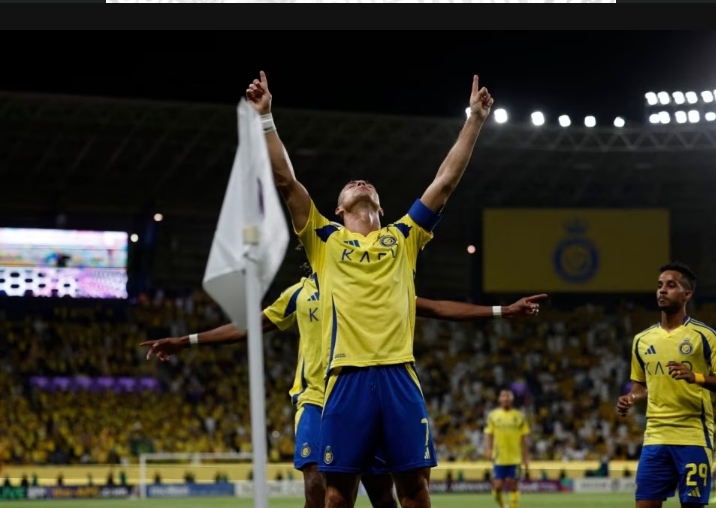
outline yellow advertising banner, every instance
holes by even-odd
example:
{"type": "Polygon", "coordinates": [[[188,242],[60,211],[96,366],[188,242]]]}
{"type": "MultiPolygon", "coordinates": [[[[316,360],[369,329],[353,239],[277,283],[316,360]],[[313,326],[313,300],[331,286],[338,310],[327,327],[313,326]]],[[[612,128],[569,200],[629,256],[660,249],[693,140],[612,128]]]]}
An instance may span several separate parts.
{"type": "Polygon", "coordinates": [[[669,261],[670,247],[669,210],[653,209],[486,209],[483,214],[483,291],[488,292],[640,292],[655,291],[659,267],[669,261]]]}

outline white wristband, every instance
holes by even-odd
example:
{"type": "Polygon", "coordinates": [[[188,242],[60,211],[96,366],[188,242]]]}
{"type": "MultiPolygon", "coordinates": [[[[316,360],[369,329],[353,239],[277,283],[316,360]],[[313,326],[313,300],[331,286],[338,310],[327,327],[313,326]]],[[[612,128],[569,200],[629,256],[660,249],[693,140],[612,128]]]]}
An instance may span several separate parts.
{"type": "Polygon", "coordinates": [[[194,333],[196,334],[190,334],[189,336],[189,340],[190,346],[197,346],[199,345],[198,334],[194,333]]]}
{"type": "Polygon", "coordinates": [[[261,120],[263,129],[265,133],[276,131],[276,127],[271,113],[260,116],[261,120]]]}
{"type": "Polygon", "coordinates": [[[502,310],[501,306],[493,306],[492,311],[493,309],[493,316],[496,317],[502,317],[502,310]]]}

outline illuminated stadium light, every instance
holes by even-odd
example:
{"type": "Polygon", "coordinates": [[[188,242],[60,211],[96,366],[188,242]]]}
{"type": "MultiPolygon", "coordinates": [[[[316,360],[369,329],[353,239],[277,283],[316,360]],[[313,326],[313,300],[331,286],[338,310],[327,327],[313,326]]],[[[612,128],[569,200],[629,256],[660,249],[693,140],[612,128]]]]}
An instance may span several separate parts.
{"type": "Polygon", "coordinates": [[[705,120],[710,122],[716,120],[716,112],[707,112],[704,116],[705,120]]]}
{"type": "Polygon", "coordinates": [[[535,112],[531,114],[532,123],[536,126],[540,126],[544,124],[545,122],[545,118],[542,112],[535,112]]]}
{"type": "Polygon", "coordinates": [[[677,111],[675,114],[675,119],[677,123],[681,123],[682,124],[686,122],[687,120],[687,114],[683,111],[677,111]]]}
{"type": "Polygon", "coordinates": [[[658,95],[659,102],[663,105],[665,105],[669,104],[670,100],[669,95],[667,92],[659,92],[658,95]]]}
{"type": "Polygon", "coordinates": [[[700,119],[700,115],[698,111],[696,110],[692,110],[688,112],[688,118],[689,122],[693,123],[697,123],[700,119]]]}
{"type": "Polygon", "coordinates": [[[137,234],[133,234],[130,236],[130,240],[135,243],[137,242],[139,238],[137,234]]]}
{"type": "Polygon", "coordinates": [[[561,115],[558,120],[561,127],[567,127],[571,125],[571,121],[568,115],[561,115]]]}
{"type": "Polygon", "coordinates": [[[654,113],[655,114],[651,114],[649,118],[650,123],[655,124],[661,123],[660,122],[660,118],[658,114],[654,113]]]}
{"type": "Polygon", "coordinates": [[[494,117],[496,122],[499,123],[504,123],[508,120],[508,116],[506,110],[504,109],[496,109],[494,113],[494,117]]]}
{"type": "Polygon", "coordinates": [[[689,104],[695,104],[698,100],[697,94],[694,92],[687,92],[685,96],[686,96],[686,99],[689,104]]]}
{"type": "Polygon", "coordinates": [[[469,107],[467,107],[465,111],[467,119],[468,117],[469,119],[471,112],[471,108],[469,107]]]}
{"type": "Polygon", "coordinates": [[[710,103],[714,101],[714,94],[710,91],[703,91],[701,94],[702,100],[706,103],[710,103]]]}
{"type": "Polygon", "coordinates": [[[657,99],[657,95],[653,92],[649,92],[644,95],[649,105],[656,105],[658,101],[657,99]]]}
{"type": "Polygon", "coordinates": [[[586,116],[584,122],[586,127],[594,127],[596,124],[596,120],[594,116],[586,116]]]}
{"type": "Polygon", "coordinates": [[[679,105],[684,104],[685,100],[685,97],[683,93],[678,91],[672,94],[675,103],[679,105]]]}
{"type": "Polygon", "coordinates": [[[614,126],[618,128],[624,127],[625,125],[625,120],[621,117],[616,117],[614,121],[614,126]]]}
{"type": "Polygon", "coordinates": [[[474,245],[469,245],[467,248],[467,252],[470,254],[474,254],[476,251],[476,249],[474,245]]]}
{"type": "Polygon", "coordinates": [[[663,111],[659,113],[659,117],[660,123],[665,124],[669,124],[671,119],[669,113],[665,111],[663,111]]]}
{"type": "Polygon", "coordinates": [[[156,213],[154,216],[154,220],[157,222],[159,222],[163,220],[163,215],[159,213],[156,213]]]}

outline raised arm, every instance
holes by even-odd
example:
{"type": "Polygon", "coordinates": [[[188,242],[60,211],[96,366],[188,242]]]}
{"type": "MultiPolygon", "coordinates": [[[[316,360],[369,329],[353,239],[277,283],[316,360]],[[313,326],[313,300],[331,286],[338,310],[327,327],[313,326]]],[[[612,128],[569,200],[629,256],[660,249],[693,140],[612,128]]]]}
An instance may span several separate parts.
{"type": "Polygon", "coordinates": [[[261,70],[260,78],[253,81],[246,91],[247,100],[260,114],[266,136],[266,141],[272,168],[275,183],[285,202],[290,213],[294,229],[298,232],[303,230],[307,222],[310,209],[311,199],[305,187],[297,180],[287,152],[277,133],[271,112],[271,104],[272,96],[269,91],[265,73],[261,70]]]}
{"type": "Polygon", "coordinates": [[[489,114],[493,101],[486,88],[479,89],[478,75],[473,77],[472,90],[469,104],[471,113],[459,135],[457,141],[448,154],[441,166],[434,180],[422,196],[421,201],[429,208],[435,212],[440,211],[458,184],[464,172],[471,157],[474,146],[482,126],[489,114]]]}
{"type": "MultiPolygon", "coordinates": [[[[197,345],[202,347],[217,346],[241,342],[247,338],[247,333],[239,331],[233,324],[228,324],[209,331],[197,334],[197,345]]],[[[262,332],[266,333],[277,329],[277,326],[266,316],[265,312],[261,312],[262,332]]],[[[188,346],[190,342],[189,336],[184,336],[179,339],[184,345],[188,346]]]]}
{"type": "Polygon", "coordinates": [[[416,303],[416,316],[452,321],[468,321],[483,318],[502,317],[509,318],[535,316],[539,314],[539,300],[547,297],[546,293],[523,298],[508,306],[484,306],[452,301],[432,300],[418,297],[416,303]]]}
{"type": "MultiPolygon", "coordinates": [[[[227,324],[208,331],[197,334],[197,346],[219,346],[241,342],[246,339],[246,332],[241,332],[232,324],[227,324]]],[[[154,356],[163,361],[167,361],[169,357],[187,348],[191,345],[190,336],[187,336],[148,341],[141,343],[140,346],[145,347],[151,347],[147,353],[147,360],[154,356]]],[[[262,311],[262,331],[265,333],[279,328],[262,311]]]]}

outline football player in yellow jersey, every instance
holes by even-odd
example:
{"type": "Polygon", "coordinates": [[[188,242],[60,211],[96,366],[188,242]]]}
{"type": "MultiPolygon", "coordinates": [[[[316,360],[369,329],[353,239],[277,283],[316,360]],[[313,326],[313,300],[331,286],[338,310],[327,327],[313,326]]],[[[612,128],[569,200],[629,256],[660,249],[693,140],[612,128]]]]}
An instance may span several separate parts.
{"type": "MultiPolygon", "coordinates": [[[[264,332],[280,329],[286,330],[297,324],[300,334],[298,361],[294,383],[289,395],[296,410],[295,423],[295,443],[294,466],[304,474],[305,508],[323,508],[325,500],[325,485],[322,475],[318,472],[320,419],[324,401],[324,366],[321,354],[321,340],[320,325],[317,316],[319,293],[310,266],[306,264],[307,274],[300,282],[286,289],[276,301],[262,312],[262,327],[264,332]]],[[[139,345],[150,347],[146,359],[154,356],[163,361],[192,345],[215,346],[231,344],[243,341],[247,334],[238,330],[231,323],[210,331],[178,338],[169,338],[144,342],[139,345]]],[[[494,316],[492,307],[447,301],[435,301],[418,297],[416,307],[418,316],[457,321],[465,321],[494,316]]],[[[393,508],[397,507],[393,492],[393,480],[385,471],[384,461],[379,455],[374,461],[371,473],[362,477],[363,484],[374,508],[393,508]]],[[[522,299],[502,309],[501,315],[508,318],[536,316],[539,312],[539,304],[534,302],[547,295],[538,295],[522,299]]]]}
{"type": "Polygon", "coordinates": [[[636,479],[636,508],[661,508],[663,500],[674,495],[677,488],[682,507],[697,508],[708,504],[712,481],[713,435],[714,413],[709,390],[716,390],[716,332],[704,324],[689,317],[686,313],[686,306],[691,299],[696,285],[696,276],[686,265],[676,262],[661,267],[657,285],[657,301],[661,314],[661,322],[634,336],[632,351],[631,376],[633,384],[629,393],[619,398],[616,410],[624,417],[635,402],[647,399],[647,424],[636,479]]]}
{"type": "Polygon", "coordinates": [[[517,508],[519,503],[519,493],[518,482],[520,478],[520,466],[528,467],[529,457],[529,440],[530,428],[524,413],[513,408],[514,394],[510,389],[502,389],[497,400],[500,407],[490,412],[487,419],[487,425],[485,430],[486,440],[486,456],[493,461],[493,494],[500,508],[517,508]],[[503,502],[503,490],[507,490],[509,494],[509,505],[503,502]]]}
{"type": "Polygon", "coordinates": [[[415,321],[415,295],[414,278],[418,253],[431,240],[442,209],[464,173],[480,131],[494,102],[486,88],[479,88],[478,76],[473,76],[468,117],[454,145],[424,193],[401,219],[386,226],[381,225],[382,210],[377,190],[364,180],[350,181],[340,193],[335,213],[342,219],[343,225],[332,223],[318,211],[305,187],[297,180],[283,144],[278,136],[271,112],[271,96],[264,71],[246,90],[247,98],[261,116],[275,183],[286,203],[295,230],[317,275],[322,301],[319,314],[323,322],[323,353],[326,363],[327,384],[321,426],[322,460],[318,469],[326,474],[327,508],[353,507],[352,496],[361,474],[370,472],[374,456],[382,449],[389,470],[393,475],[401,505],[422,508],[430,507],[429,483],[430,469],[437,465],[426,405],[414,367],[413,340],[415,321]]]}

